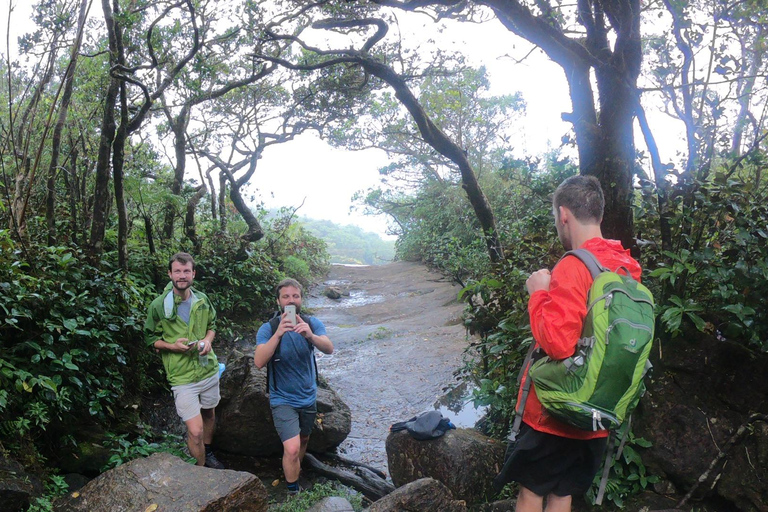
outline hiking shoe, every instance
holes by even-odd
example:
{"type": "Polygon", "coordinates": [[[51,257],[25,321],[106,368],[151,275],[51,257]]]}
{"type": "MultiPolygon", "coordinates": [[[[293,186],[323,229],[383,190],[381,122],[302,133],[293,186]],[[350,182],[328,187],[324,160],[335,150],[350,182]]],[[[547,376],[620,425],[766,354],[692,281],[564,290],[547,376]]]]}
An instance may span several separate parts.
{"type": "Polygon", "coordinates": [[[292,489],[288,488],[287,491],[288,497],[297,495],[305,489],[300,485],[299,486],[298,484],[296,489],[292,489]]]}
{"type": "Polygon", "coordinates": [[[225,466],[217,459],[213,453],[206,453],[204,466],[209,468],[220,469],[225,469],[225,466]]]}

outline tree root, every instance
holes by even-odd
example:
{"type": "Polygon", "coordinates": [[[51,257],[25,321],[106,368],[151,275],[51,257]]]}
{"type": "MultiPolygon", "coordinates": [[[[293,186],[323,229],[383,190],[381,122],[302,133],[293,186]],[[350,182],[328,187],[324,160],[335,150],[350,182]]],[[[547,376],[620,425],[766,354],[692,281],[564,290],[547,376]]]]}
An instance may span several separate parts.
{"type": "MultiPolygon", "coordinates": [[[[741,425],[731,437],[723,448],[711,463],[705,472],[699,477],[697,481],[683,498],[677,504],[675,508],[680,509],[690,499],[698,488],[709,479],[711,474],[721,461],[726,458],[727,454],[731,449],[744,435],[749,425],[759,421],[768,422],[768,414],[752,414],[745,423],[741,425]]],[[[719,473],[715,479],[715,484],[720,477],[719,473]]]]}
{"type": "Polygon", "coordinates": [[[307,453],[304,458],[304,462],[316,473],[339,481],[344,484],[352,487],[360,492],[370,500],[375,501],[390,493],[395,489],[393,485],[380,477],[370,469],[361,466],[356,473],[332,467],[325,464],[312,455],[307,453]]]}

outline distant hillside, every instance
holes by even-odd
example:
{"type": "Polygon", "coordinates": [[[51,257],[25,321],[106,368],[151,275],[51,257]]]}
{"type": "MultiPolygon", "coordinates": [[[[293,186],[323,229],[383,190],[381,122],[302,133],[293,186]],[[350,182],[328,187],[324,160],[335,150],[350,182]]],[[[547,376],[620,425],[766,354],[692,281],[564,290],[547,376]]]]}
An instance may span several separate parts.
{"type": "Polygon", "coordinates": [[[301,218],[300,222],[306,229],[326,242],[332,263],[377,265],[388,263],[394,259],[394,241],[385,241],[377,234],[363,231],[360,227],[349,225],[343,226],[327,220],[320,220],[301,218]]]}

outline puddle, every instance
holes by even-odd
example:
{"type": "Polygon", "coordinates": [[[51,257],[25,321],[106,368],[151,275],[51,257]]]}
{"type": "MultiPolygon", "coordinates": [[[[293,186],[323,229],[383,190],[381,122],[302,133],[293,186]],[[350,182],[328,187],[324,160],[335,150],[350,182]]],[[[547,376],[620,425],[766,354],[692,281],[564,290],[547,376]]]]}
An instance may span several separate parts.
{"type": "Polygon", "coordinates": [[[475,407],[472,399],[473,391],[477,387],[471,383],[463,382],[434,403],[434,408],[439,411],[445,417],[449,418],[454,425],[458,428],[474,428],[477,422],[484,417],[487,411],[487,406],[475,407]]]}

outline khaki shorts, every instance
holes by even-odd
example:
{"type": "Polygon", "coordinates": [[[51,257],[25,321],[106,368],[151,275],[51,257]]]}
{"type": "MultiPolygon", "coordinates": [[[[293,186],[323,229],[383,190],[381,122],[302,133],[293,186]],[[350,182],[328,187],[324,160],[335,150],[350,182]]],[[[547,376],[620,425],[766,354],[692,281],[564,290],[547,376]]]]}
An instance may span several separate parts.
{"type": "Polygon", "coordinates": [[[173,392],[177,412],[181,419],[185,422],[199,415],[202,409],[214,409],[218,404],[220,400],[219,381],[219,375],[217,371],[214,375],[199,382],[175,386],[171,388],[173,392]]]}

